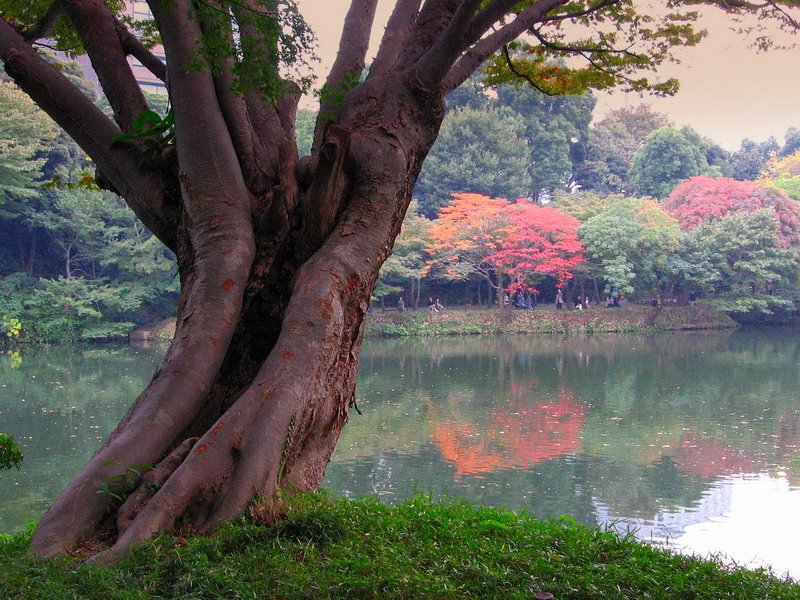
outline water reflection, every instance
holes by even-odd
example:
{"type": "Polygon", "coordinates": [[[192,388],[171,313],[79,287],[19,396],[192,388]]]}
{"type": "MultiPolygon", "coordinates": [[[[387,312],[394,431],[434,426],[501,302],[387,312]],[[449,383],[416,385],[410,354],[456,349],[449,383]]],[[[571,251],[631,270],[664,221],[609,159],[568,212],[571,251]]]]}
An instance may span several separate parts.
{"type": "Polygon", "coordinates": [[[13,436],[22,447],[25,458],[21,471],[0,471],[0,531],[19,531],[27,519],[37,519],[113,428],[152,375],[160,358],[158,351],[145,352],[126,347],[102,346],[94,348],[81,347],[44,349],[36,347],[0,354],[0,430],[13,436]]]}
{"type": "MultiPolygon", "coordinates": [[[[763,334],[741,331],[716,334],[666,334],[654,336],[471,338],[377,342],[365,346],[357,400],[364,416],[353,415],[328,470],[327,486],[353,498],[376,493],[389,502],[408,497],[414,490],[458,496],[488,504],[522,508],[540,516],[571,515],[582,523],[630,528],[646,539],[678,541],[702,523],[739,523],[728,517],[733,505],[731,481],[784,481],[792,494],[800,473],[800,414],[799,379],[800,346],[794,332],[778,331],[763,334]]],[[[792,526],[800,522],[795,511],[759,516],[792,526]]],[[[790,566],[795,576],[800,575],[800,559],[790,566]]],[[[693,536],[691,547],[706,550],[693,536]]]]}
{"type": "MultiPolygon", "coordinates": [[[[362,416],[353,412],[327,472],[326,487],[352,498],[375,494],[390,503],[420,492],[456,496],[551,517],[567,514],[586,524],[634,528],[639,536],[699,552],[726,551],[742,564],[767,564],[800,577],[800,557],[787,545],[800,537],[800,519],[795,508],[800,498],[800,344],[794,331],[739,332],[631,336],[472,338],[369,342],[364,347],[357,399],[362,416]]],[[[0,531],[20,530],[26,517],[37,518],[113,427],[158,366],[159,350],[106,347],[95,349],[30,350],[20,354],[0,354],[0,428],[22,442],[26,457],[22,472],[0,472],[0,531]]]]}

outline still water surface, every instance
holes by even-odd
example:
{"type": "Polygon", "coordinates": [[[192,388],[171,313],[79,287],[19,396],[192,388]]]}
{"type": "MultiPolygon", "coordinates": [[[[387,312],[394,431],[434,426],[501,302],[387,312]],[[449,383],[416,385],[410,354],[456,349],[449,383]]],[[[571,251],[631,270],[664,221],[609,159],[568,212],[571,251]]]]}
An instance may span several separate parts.
{"type": "MultiPolygon", "coordinates": [[[[791,329],[765,332],[685,333],[653,336],[533,337],[491,337],[370,341],[364,346],[357,398],[361,416],[353,410],[324,481],[334,493],[353,498],[376,494],[385,502],[397,502],[419,491],[524,510],[541,517],[571,516],[579,522],[634,531],[638,537],[694,553],[721,553],[740,564],[766,566],[800,579],[800,423],[800,338],[791,329]]],[[[26,457],[23,472],[0,472],[0,531],[19,530],[27,518],[36,518],[111,429],[152,374],[161,356],[154,350],[104,347],[97,349],[57,349],[0,355],[0,428],[23,443],[26,457]]]]}

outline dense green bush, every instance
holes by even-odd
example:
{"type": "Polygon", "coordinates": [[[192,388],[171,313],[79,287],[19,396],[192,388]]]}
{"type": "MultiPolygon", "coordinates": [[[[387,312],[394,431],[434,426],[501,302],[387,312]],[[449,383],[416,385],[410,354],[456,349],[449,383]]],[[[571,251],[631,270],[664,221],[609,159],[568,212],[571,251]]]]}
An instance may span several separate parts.
{"type": "Polygon", "coordinates": [[[7,470],[13,468],[20,469],[23,459],[22,451],[18,444],[14,441],[12,437],[4,433],[0,433],[0,470],[7,470]]]}

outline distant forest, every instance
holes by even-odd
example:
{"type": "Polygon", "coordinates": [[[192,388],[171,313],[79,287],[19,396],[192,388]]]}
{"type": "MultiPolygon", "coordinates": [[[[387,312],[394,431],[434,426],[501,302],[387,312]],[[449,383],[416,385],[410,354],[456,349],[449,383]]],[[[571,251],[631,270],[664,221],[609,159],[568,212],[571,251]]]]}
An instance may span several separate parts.
{"type": "MultiPolygon", "coordinates": [[[[782,142],[743,140],[738,151],[730,152],[686,126],[675,124],[645,105],[617,110],[592,123],[595,96],[548,96],[527,87],[503,85],[490,90],[474,77],[452,94],[438,140],[425,162],[401,233],[373,291],[373,303],[419,305],[430,295],[449,305],[490,305],[507,296],[552,303],[559,288],[568,299],[590,296],[595,303],[620,294],[635,301],[705,299],[731,313],[791,315],[797,302],[800,230],[800,129],[789,128],[782,142]]],[[[179,284],[173,257],[149,233],[122,201],[93,180],[93,166],[75,144],[5,78],[0,76],[0,335],[36,341],[106,339],[125,335],[134,327],[174,315],[179,284]]],[[[152,112],[142,117],[141,130],[170,128],[166,97],[149,96],[152,112]]],[[[301,155],[310,151],[315,114],[301,109],[297,134],[301,155]]],[[[77,82],[84,76],[77,64],[65,63],[62,70],[77,82]]],[[[81,88],[106,111],[107,104],[85,80],[81,88]]]]}

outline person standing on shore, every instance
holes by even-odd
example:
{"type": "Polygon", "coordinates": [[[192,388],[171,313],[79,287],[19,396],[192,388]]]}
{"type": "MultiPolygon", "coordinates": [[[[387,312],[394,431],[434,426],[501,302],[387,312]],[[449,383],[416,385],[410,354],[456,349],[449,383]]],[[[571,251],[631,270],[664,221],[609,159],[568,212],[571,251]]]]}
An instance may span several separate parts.
{"type": "Polygon", "coordinates": [[[557,291],[556,302],[556,310],[561,310],[563,306],[564,302],[562,292],[560,289],[557,291]]]}

